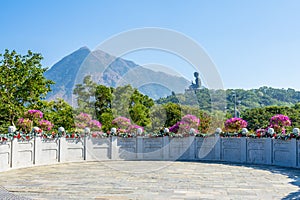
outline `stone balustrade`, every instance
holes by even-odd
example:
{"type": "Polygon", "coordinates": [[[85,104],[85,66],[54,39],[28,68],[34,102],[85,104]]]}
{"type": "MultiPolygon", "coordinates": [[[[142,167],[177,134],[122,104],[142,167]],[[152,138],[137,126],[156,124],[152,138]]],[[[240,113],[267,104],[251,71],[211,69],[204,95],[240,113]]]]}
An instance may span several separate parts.
{"type": "Polygon", "coordinates": [[[34,138],[28,141],[20,141],[16,140],[0,143],[0,171],[38,165],[44,165],[68,162],[87,161],[120,160],[162,160],[221,161],[253,164],[276,165],[296,168],[300,168],[300,142],[294,139],[290,140],[280,140],[268,138],[255,139],[251,138],[234,138],[210,137],[206,138],[196,137],[174,138],[166,137],[148,138],[144,137],[128,138],[113,137],[105,138],[95,138],[89,137],[77,139],[65,138],[61,138],[53,140],[45,140],[39,137],[34,138]]]}

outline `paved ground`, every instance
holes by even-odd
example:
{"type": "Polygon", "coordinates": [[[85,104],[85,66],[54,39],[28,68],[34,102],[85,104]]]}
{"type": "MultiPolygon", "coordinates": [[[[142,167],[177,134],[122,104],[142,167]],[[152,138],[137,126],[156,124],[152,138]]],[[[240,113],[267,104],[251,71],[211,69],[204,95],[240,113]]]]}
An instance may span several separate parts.
{"type": "MultiPolygon", "coordinates": [[[[0,173],[0,184],[10,192],[10,195],[17,195],[35,199],[96,199],[101,200],[114,199],[118,200],[137,199],[247,199],[300,199],[300,170],[266,166],[246,166],[222,163],[180,162],[144,161],[109,161],[105,162],[94,162],[72,163],[12,170],[7,172],[0,173]]],[[[0,188],[0,197],[5,198],[3,196],[9,193],[0,188]]]]}

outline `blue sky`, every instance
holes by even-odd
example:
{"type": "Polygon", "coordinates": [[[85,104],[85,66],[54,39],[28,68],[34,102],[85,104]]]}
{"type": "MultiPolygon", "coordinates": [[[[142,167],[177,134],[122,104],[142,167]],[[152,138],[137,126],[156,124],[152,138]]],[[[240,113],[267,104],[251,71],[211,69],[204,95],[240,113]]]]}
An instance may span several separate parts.
{"type": "MultiPolygon", "coordinates": [[[[23,55],[28,49],[41,53],[44,57],[43,64],[49,67],[66,55],[85,45],[93,50],[99,43],[112,36],[121,32],[136,28],[151,27],[160,27],[175,30],[193,39],[203,47],[214,62],[221,76],[225,88],[257,88],[261,86],[269,86],[279,88],[292,88],[300,90],[300,1],[285,1],[273,0],[260,1],[256,0],[250,1],[229,0],[225,1],[198,1],[161,1],[157,0],[145,1],[113,1],[88,0],[84,1],[75,0],[61,1],[35,1],[31,0],[23,1],[1,1],[0,24],[1,29],[0,46],[1,53],[5,49],[16,50],[23,55]]],[[[187,71],[186,77],[192,80],[193,74],[189,75],[192,69],[186,70],[182,62],[164,55],[158,56],[154,54],[147,56],[132,55],[132,59],[139,64],[150,62],[162,63],[173,66],[179,73],[187,71]]]]}

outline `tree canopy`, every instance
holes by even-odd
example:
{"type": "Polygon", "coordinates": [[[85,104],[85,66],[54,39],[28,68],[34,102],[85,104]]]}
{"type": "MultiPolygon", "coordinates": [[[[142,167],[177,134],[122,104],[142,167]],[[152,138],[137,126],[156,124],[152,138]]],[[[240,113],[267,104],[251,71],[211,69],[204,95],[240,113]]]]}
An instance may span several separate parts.
{"type": "Polygon", "coordinates": [[[22,114],[25,109],[38,102],[45,97],[50,90],[50,85],[54,83],[54,82],[45,78],[42,74],[48,69],[42,68],[41,61],[43,58],[41,54],[37,53],[33,53],[30,51],[25,55],[21,55],[14,51],[5,50],[5,53],[0,55],[1,59],[0,62],[0,93],[1,99],[0,104],[1,124],[1,128],[7,128],[7,125],[15,124],[16,117],[22,114]]]}

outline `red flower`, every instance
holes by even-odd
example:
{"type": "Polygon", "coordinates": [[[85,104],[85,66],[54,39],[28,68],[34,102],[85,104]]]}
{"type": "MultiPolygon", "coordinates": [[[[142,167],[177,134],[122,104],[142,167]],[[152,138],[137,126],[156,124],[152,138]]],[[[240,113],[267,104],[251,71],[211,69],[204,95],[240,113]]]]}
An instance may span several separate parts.
{"type": "Polygon", "coordinates": [[[20,133],[15,137],[18,139],[22,138],[21,137],[20,133]]]}
{"type": "Polygon", "coordinates": [[[92,133],[92,137],[96,138],[98,134],[96,133],[92,133]]]}
{"type": "Polygon", "coordinates": [[[261,133],[257,133],[257,137],[260,138],[261,137],[261,133]]]}

